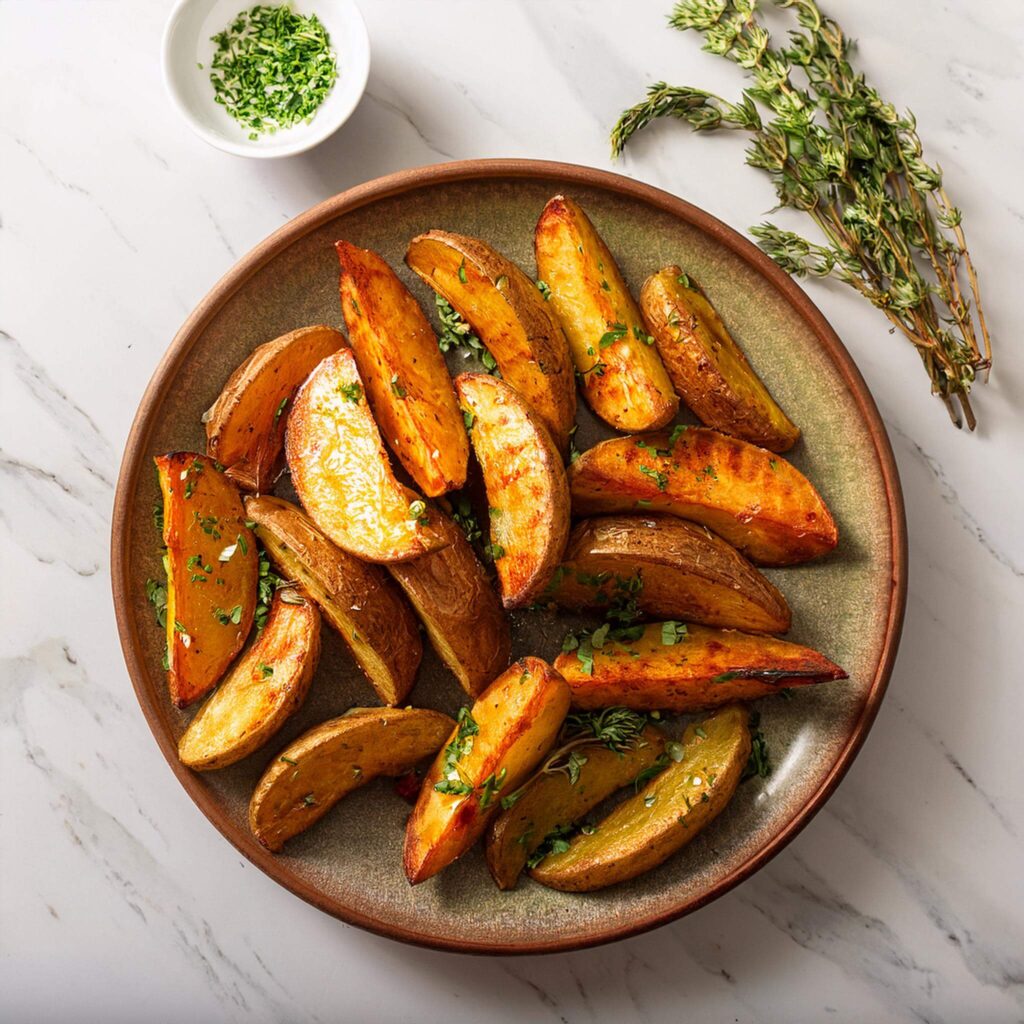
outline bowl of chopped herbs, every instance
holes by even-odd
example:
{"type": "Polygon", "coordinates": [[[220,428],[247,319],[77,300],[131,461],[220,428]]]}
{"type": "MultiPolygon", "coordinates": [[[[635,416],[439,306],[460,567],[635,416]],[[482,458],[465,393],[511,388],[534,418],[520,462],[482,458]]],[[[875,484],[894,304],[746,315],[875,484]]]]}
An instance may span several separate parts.
{"type": "Polygon", "coordinates": [[[273,158],[303,153],[333,134],[351,115],[365,90],[369,69],[369,41],[364,21],[354,0],[297,0],[287,3],[261,3],[244,7],[245,0],[178,0],[169,18],[163,38],[163,73],[170,99],[192,129],[208,143],[232,154],[260,158],[273,158]]]}

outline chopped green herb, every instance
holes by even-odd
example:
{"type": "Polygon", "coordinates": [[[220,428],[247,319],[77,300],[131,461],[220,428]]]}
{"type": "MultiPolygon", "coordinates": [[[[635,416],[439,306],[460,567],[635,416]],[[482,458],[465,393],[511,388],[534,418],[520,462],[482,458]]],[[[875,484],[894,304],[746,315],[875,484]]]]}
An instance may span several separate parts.
{"type": "Polygon", "coordinates": [[[418,499],[411,502],[409,506],[409,519],[417,521],[421,525],[428,525],[430,521],[426,504],[422,499],[418,499]]]}
{"type": "Polygon", "coordinates": [[[677,424],[673,429],[670,435],[669,442],[670,447],[673,447],[680,436],[688,430],[688,425],[682,424],[677,424]]]}
{"type": "Polygon", "coordinates": [[[290,396],[285,396],[280,402],[275,412],[274,423],[276,425],[283,413],[290,399],[290,396]]]}
{"type": "Polygon", "coordinates": [[[574,463],[580,457],[581,453],[577,447],[575,442],[575,438],[578,428],[578,424],[574,424],[569,433],[569,464],[574,463]]]}
{"type": "Polygon", "coordinates": [[[641,465],[639,469],[641,473],[653,479],[660,491],[665,491],[668,483],[668,475],[663,472],[647,466],[641,465]]]}
{"type": "Polygon", "coordinates": [[[714,683],[724,683],[740,677],[741,673],[737,671],[727,671],[713,677],[711,681],[714,683]]]}
{"type": "Polygon", "coordinates": [[[609,326],[605,334],[603,334],[599,342],[599,347],[603,349],[609,347],[617,341],[625,337],[628,332],[627,326],[619,321],[609,326]]]}
{"type": "Polygon", "coordinates": [[[459,266],[458,271],[458,277],[460,282],[464,284],[467,283],[467,276],[465,266],[465,258],[463,258],[459,266]]]}
{"type": "Polygon", "coordinates": [[[679,643],[687,638],[688,632],[687,626],[681,622],[671,620],[662,623],[661,632],[661,640],[663,645],[668,646],[674,645],[679,643]]]}
{"type": "Polygon", "coordinates": [[[258,667],[263,678],[268,678],[274,675],[274,670],[272,666],[261,662],[258,667]]]}
{"type": "Polygon", "coordinates": [[[685,273],[681,273],[677,278],[677,283],[686,288],[691,288],[690,280],[685,273]]]}
{"type": "Polygon", "coordinates": [[[346,399],[354,404],[359,404],[362,396],[362,389],[361,385],[357,380],[348,384],[339,385],[337,391],[343,395],[346,399]]]}
{"type": "Polygon", "coordinates": [[[667,768],[670,762],[670,758],[668,754],[660,754],[652,764],[641,770],[635,777],[633,781],[634,791],[639,792],[645,784],[655,777],[667,768]]]}
{"type": "Polygon", "coordinates": [[[406,389],[400,384],[398,373],[392,375],[390,383],[392,393],[401,398],[406,397],[406,389]]]}
{"type": "Polygon", "coordinates": [[[153,579],[147,579],[145,586],[147,598],[153,607],[156,621],[160,627],[166,627],[167,591],[165,584],[153,579]]]}
{"type": "Polygon", "coordinates": [[[306,806],[316,806],[316,801],[313,794],[309,793],[303,797],[303,804],[306,806]]]}
{"type": "Polygon", "coordinates": [[[493,543],[488,543],[484,548],[484,553],[486,557],[492,561],[505,557],[506,552],[501,544],[493,543]]]}
{"type": "Polygon", "coordinates": [[[542,295],[545,301],[549,301],[551,296],[551,288],[542,280],[538,280],[536,283],[538,289],[542,295]]]}
{"type": "Polygon", "coordinates": [[[636,339],[641,341],[648,346],[654,345],[655,339],[652,335],[648,334],[638,325],[634,325],[633,332],[636,339]]]}
{"type": "Polygon", "coordinates": [[[467,432],[471,431],[476,417],[474,412],[464,409],[462,411],[464,423],[467,432]]]}
{"type": "Polygon", "coordinates": [[[297,766],[299,762],[296,760],[282,754],[279,758],[280,761],[288,764],[292,766],[297,766]]]}

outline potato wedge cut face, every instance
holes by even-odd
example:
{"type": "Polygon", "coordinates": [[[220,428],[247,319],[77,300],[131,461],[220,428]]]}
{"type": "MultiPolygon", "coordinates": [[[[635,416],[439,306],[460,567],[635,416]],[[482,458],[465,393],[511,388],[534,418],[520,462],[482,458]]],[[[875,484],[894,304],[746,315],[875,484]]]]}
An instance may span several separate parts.
{"type": "Polygon", "coordinates": [[[556,195],[545,206],[534,233],[538,273],[550,289],[550,303],[566,334],[586,400],[595,414],[620,431],[653,430],[670,422],[678,412],[678,398],[640,312],[610,252],[584,211],[571,199],[556,195]]]}
{"type": "Polygon", "coordinates": [[[239,491],[208,457],[187,452],[176,452],[155,458],[163,499],[163,539],[166,546],[168,678],[170,698],[179,707],[184,707],[206,694],[216,685],[244,643],[253,622],[257,600],[258,565],[255,541],[247,525],[239,491]]]}
{"type": "Polygon", "coordinates": [[[364,563],[336,547],[297,506],[275,497],[263,496],[246,499],[246,514],[256,525],[256,535],[281,577],[296,581],[319,607],[324,617],[341,635],[380,699],[389,706],[403,702],[413,686],[422,655],[422,643],[414,615],[398,589],[380,566],[364,563]]]}
{"type": "Polygon", "coordinates": [[[402,588],[423,624],[435,650],[470,695],[475,697],[509,665],[511,645],[510,623],[498,597],[461,528],[437,510],[432,510],[437,526],[449,542],[448,546],[414,560],[388,566],[390,573],[402,588]]]}
{"type": "Polygon", "coordinates": [[[759,565],[778,566],[806,561],[836,548],[839,533],[828,509],[813,485],[792,465],[768,451],[710,429],[690,428],[638,436],[615,438],[600,443],[587,451],[568,468],[574,515],[583,516],[632,511],[669,513],[707,527],[759,565]]]}
{"type": "Polygon", "coordinates": [[[488,375],[467,373],[456,378],[456,388],[461,404],[472,424],[469,436],[482,471],[490,512],[490,540],[504,605],[509,608],[530,604],[544,589],[563,552],[569,531],[568,487],[564,467],[547,430],[517,392],[502,381],[488,375]]]}
{"type": "Polygon", "coordinates": [[[266,743],[304,702],[320,656],[320,615],[313,603],[291,594],[287,602],[280,592],[275,595],[266,625],[256,640],[233,667],[222,684],[202,706],[179,741],[179,759],[187,766],[197,770],[222,768],[240,761],[266,743]]]}
{"type": "Polygon", "coordinates": [[[265,847],[278,852],[287,840],[317,822],[347,794],[378,776],[400,776],[437,751],[455,723],[446,714],[426,709],[362,708],[328,721],[303,734],[273,760],[255,788],[249,807],[249,828],[265,847]]]}
{"type": "Polygon", "coordinates": [[[660,355],[678,394],[703,424],[776,452],[786,451],[796,443],[801,434],[777,404],[708,300],[691,285],[678,266],[670,266],[649,277],[641,289],[640,304],[646,326],[655,339],[660,355]]]}
{"type": "Polygon", "coordinates": [[[416,495],[396,480],[368,404],[353,352],[344,348],[320,363],[297,394],[286,432],[286,453],[293,484],[308,514],[335,544],[357,557],[369,562],[392,562],[412,558],[443,546],[444,540],[430,527],[428,515],[416,514],[416,495]]]}
{"type": "Polygon", "coordinates": [[[464,319],[494,357],[503,378],[522,395],[543,421],[563,456],[568,451],[570,432],[575,422],[576,390],[573,364],[567,341],[556,316],[533,281],[516,265],[481,240],[443,231],[433,230],[412,240],[406,255],[406,263],[464,319]]]}
{"type": "Polygon", "coordinates": [[[633,608],[650,618],[673,619],[752,632],[786,632],[792,618],[784,596],[734,548],[704,528],[669,515],[619,515],[584,520],[573,528],[562,565],[556,570],[551,597],[558,605],[571,609],[633,608]]]}
{"type": "Polygon", "coordinates": [[[688,728],[682,738],[683,756],[680,762],[673,762],[640,791],[619,805],[601,821],[591,835],[580,834],[570,842],[568,850],[547,856],[530,874],[544,885],[566,891],[592,891],[633,878],[659,865],[685,845],[723,811],[736,790],[751,751],[748,710],[733,705],[688,728]]]}
{"type": "Polygon", "coordinates": [[[227,475],[242,489],[259,493],[270,489],[284,467],[283,448],[288,411],[296,390],[320,362],[346,344],[344,336],[331,327],[318,325],[298,329],[259,346],[233,373],[206,418],[207,454],[225,466],[227,475]]]}
{"type": "Polygon", "coordinates": [[[351,344],[373,413],[384,439],[419,488],[428,496],[437,496],[464,485],[467,471],[469,442],[447,368],[435,334],[416,300],[380,255],[342,240],[335,244],[341,267],[340,287],[341,303],[351,344]]]}
{"type": "Polygon", "coordinates": [[[531,656],[513,664],[486,689],[460,721],[426,775],[421,792],[407,826],[404,854],[405,873],[413,885],[433,876],[468,850],[500,808],[501,791],[510,792],[526,779],[552,745],[569,707],[569,689],[549,664],[531,656]]]}
{"type": "Polygon", "coordinates": [[[539,776],[513,806],[493,819],[488,830],[486,845],[487,866],[500,889],[512,889],[533,853],[555,828],[573,825],[611,794],[634,781],[638,774],[651,766],[664,751],[665,736],[657,729],[647,726],[638,742],[620,753],[602,745],[589,745],[578,748],[578,753],[586,758],[574,783],[565,772],[539,776]]]}
{"type": "Polygon", "coordinates": [[[575,652],[561,654],[554,664],[571,688],[574,707],[589,708],[623,706],[638,710],[660,710],[686,714],[739,700],[746,701],[776,693],[781,689],[846,678],[846,672],[823,655],[807,647],[771,637],[672,622],[647,624],[640,639],[625,641],[606,640],[602,648],[594,651],[592,667],[575,652]]]}

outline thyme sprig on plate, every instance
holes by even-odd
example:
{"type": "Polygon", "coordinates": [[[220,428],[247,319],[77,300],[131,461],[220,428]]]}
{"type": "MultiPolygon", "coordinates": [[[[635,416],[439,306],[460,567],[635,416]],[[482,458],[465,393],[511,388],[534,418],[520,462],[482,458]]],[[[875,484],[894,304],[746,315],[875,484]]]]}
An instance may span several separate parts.
{"type": "Polygon", "coordinates": [[[970,429],[977,423],[968,398],[972,383],[991,366],[991,347],[975,271],[961,223],[961,213],[943,189],[941,169],[925,162],[913,114],[897,112],[849,63],[851,44],[836,21],[824,15],[813,0],[773,0],[777,6],[794,9],[802,31],[790,31],[787,45],[775,47],[757,15],[757,0],[679,0],[669,21],[674,28],[698,30],[704,37],[704,49],[735,62],[754,79],[735,104],[703,90],[657,83],[649,88],[647,99],[623,113],[612,132],[612,150],[618,155],[632,136],[654,119],[674,116],[700,132],[725,128],[749,132],[748,163],[769,173],[781,206],[805,211],[822,231],[823,245],[767,221],[751,229],[763,251],[793,276],[832,276],[851,286],[886,314],[892,324],[916,346],[931,380],[932,391],[943,399],[955,424],[960,425],[960,408],[970,429]]]}

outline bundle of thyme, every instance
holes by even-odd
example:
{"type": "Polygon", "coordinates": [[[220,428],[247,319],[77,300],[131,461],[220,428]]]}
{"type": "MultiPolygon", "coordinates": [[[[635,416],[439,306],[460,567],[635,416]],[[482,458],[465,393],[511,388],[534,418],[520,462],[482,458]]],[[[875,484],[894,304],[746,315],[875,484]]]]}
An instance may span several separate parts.
{"type": "Polygon", "coordinates": [[[705,50],[726,57],[745,69],[754,80],[736,104],[696,88],[654,84],[645,101],[624,112],[612,132],[613,153],[619,154],[632,135],[658,117],[676,117],[700,132],[728,127],[750,133],[747,162],[769,173],[781,205],[808,213],[825,237],[822,245],[768,222],[751,229],[765,253],[792,275],[833,276],[849,284],[880,309],[917,348],[932,383],[932,391],[943,399],[955,424],[960,425],[959,405],[971,430],[976,422],[968,397],[972,383],[991,366],[990,341],[981,304],[977,276],[967,248],[960,215],[943,188],[941,170],[926,163],[912,113],[899,114],[849,63],[851,44],[835,21],[822,14],[814,0],[772,0],[778,7],[795,9],[800,28],[789,33],[788,45],[775,48],[757,13],[757,0],[679,0],[669,21],[674,28],[702,32],[705,50]]]}

